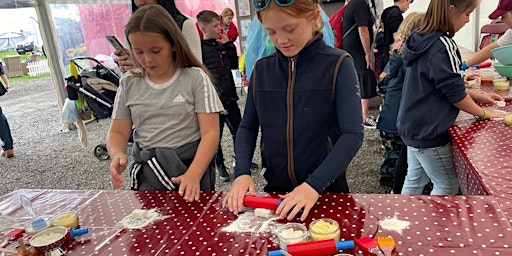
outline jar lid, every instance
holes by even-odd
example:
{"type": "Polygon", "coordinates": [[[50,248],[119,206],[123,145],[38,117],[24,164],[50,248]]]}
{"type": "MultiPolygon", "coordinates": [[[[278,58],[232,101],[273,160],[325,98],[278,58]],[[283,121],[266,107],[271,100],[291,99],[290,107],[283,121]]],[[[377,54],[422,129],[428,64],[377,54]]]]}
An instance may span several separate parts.
{"type": "Polygon", "coordinates": [[[33,229],[36,230],[42,229],[46,227],[47,225],[46,221],[44,219],[40,218],[35,220],[31,223],[33,229]]]}

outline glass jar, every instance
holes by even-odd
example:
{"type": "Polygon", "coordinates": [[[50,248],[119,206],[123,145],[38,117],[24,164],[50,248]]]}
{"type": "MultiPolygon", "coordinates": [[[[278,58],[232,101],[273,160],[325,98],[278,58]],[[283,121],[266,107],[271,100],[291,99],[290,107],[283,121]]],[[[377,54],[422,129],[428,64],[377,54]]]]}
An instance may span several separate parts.
{"type": "Polygon", "coordinates": [[[68,212],[62,213],[55,216],[51,218],[51,222],[53,226],[59,226],[69,228],[78,228],[79,224],[79,220],[78,215],[76,211],[70,211],[68,212]]]}
{"type": "Polygon", "coordinates": [[[288,223],[283,225],[279,228],[277,233],[279,240],[279,244],[280,248],[286,248],[287,245],[292,244],[303,242],[307,242],[310,241],[310,235],[305,225],[298,223],[288,223]]]}
{"type": "Polygon", "coordinates": [[[497,77],[499,78],[494,78],[493,83],[494,89],[497,90],[509,90],[509,83],[508,79],[501,77],[497,77]]]}
{"type": "Polygon", "coordinates": [[[337,242],[340,241],[340,231],[338,222],[332,219],[328,218],[322,218],[314,221],[310,223],[309,227],[309,231],[311,236],[312,241],[322,240],[333,239],[337,242]]]}

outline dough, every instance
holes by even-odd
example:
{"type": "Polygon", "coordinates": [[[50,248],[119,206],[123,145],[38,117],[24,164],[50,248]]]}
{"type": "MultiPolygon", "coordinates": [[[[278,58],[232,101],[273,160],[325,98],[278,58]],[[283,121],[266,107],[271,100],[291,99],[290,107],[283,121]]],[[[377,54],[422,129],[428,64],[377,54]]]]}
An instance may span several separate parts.
{"type": "Polygon", "coordinates": [[[254,214],[256,217],[271,218],[272,214],[273,216],[274,211],[272,210],[267,209],[263,208],[257,208],[254,210],[254,214]]]}

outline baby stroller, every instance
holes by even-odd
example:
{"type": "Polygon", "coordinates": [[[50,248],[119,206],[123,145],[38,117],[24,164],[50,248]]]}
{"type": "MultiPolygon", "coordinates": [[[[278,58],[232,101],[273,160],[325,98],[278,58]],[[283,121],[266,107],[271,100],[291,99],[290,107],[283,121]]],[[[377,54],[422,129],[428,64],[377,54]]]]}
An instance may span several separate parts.
{"type": "MultiPolygon", "coordinates": [[[[90,57],[75,57],[70,62],[71,77],[66,78],[66,88],[69,100],[78,100],[79,104],[79,111],[91,112],[97,120],[110,117],[112,113],[114,100],[119,84],[119,76],[112,70],[106,67],[99,61],[90,57]],[[96,65],[91,69],[85,68],[78,61],[92,62],[96,65]],[[86,101],[82,105],[80,98],[86,101]]],[[[100,160],[106,160],[109,158],[106,146],[105,144],[100,144],[95,147],[93,154],[100,160]]]]}

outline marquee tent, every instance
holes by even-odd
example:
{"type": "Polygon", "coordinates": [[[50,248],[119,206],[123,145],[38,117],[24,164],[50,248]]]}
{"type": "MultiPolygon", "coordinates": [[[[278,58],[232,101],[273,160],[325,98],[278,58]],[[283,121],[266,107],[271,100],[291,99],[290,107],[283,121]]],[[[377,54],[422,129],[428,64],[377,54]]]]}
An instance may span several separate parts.
{"type": "MultiPolygon", "coordinates": [[[[51,11],[50,4],[124,4],[129,4],[131,0],[0,0],[0,9],[34,7],[38,17],[39,23],[39,27],[52,74],[53,83],[58,95],[59,104],[62,108],[66,95],[64,91],[64,83],[63,79],[66,73],[61,62],[62,57],[58,47],[57,39],[51,11]]],[[[480,5],[471,17],[470,24],[468,24],[455,36],[455,40],[460,44],[467,48],[475,50],[479,42],[479,30],[481,26],[490,22],[486,17],[497,6],[498,0],[481,0],[480,5]]],[[[412,11],[425,12],[430,1],[416,1],[411,5],[410,10],[404,14],[412,11]]],[[[193,9],[201,8],[201,0],[184,1],[176,0],[177,5],[182,4],[194,7],[193,9]]],[[[384,0],[384,6],[387,7],[393,4],[393,0],[384,0]]],[[[229,0],[230,3],[235,2],[246,2],[243,0],[229,0]]],[[[227,5],[225,0],[222,2],[227,5]]]]}

